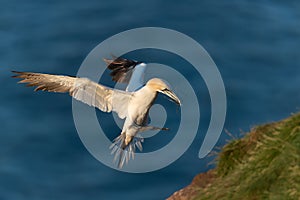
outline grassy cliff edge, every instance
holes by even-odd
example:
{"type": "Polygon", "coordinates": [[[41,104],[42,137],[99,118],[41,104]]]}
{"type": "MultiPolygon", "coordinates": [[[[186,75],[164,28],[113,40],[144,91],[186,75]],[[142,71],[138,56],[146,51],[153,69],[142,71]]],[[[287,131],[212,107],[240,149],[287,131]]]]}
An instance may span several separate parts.
{"type": "Polygon", "coordinates": [[[300,199],[300,112],[284,120],[277,122],[258,126],[254,128],[242,138],[231,141],[223,147],[217,158],[217,164],[216,168],[205,173],[200,174],[196,176],[191,184],[185,188],[174,193],[168,200],[181,200],[190,199],[201,200],[228,199],[232,200],[237,199],[248,199],[252,200],[267,199],[300,199]]]}

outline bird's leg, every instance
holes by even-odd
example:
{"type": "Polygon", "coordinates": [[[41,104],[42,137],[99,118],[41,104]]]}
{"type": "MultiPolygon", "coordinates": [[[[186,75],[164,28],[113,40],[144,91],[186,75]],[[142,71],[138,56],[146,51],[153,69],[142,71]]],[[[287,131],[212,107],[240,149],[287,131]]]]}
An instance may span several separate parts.
{"type": "Polygon", "coordinates": [[[169,128],[161,127],[163,128],[152,126],[140,126],[139,131],[140,132],[142,132],[152,130],[169,130],[169,128]]]}

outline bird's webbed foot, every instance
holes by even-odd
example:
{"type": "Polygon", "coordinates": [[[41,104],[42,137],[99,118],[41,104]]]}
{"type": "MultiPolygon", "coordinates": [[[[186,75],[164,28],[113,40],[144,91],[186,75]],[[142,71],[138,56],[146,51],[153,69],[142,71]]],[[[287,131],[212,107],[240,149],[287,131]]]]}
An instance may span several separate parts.
{"type": "Polygon", "coordinates": [[[165,127],[160,128],[162,127],[148,126],[140,126],[139,131],[140,132],[142,132],[152,130],[162,130],[166,131],[170,129],[165,127]]]}

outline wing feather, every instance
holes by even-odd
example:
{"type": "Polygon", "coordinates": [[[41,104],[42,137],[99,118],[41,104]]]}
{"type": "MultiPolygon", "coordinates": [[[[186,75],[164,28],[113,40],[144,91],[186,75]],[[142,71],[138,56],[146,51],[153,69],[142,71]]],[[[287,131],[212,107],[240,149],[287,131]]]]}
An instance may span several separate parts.
{"type": "Polygon", "coordinates": [[[113,81],[123,83],[129,83],[130,80],[132,75],[133,70],[137,64],[141,63],[136,61],[135,61],[119,57],[112,56],[112,59],[103,59],[106,64],[108,69],[111,70],[110,76],[111,76],[113,81]]]}
{"type": "Polygon", "coordinates": [[[110,76],[111,76],[113,81],[123,83],[127,83],[128,85],[126,89],[126,91],[133,92],[141,88],[144,84],[144,75],[146,67],[146,64],[142,62],[136,61],[131,60],[119,57],[112,56],[113,59],[104,59],[108,69],[111,70],[110,76]]]}
{"type": "Polygon", "coordinates": [[[44,91],[64,93],[68,92],[72,97],[80,101],[89,105],[97,108],[104,112],[109,112],[113,111],[118,113],[119,117],[123,119],[127,116],[127,111],[128,103],[131,97],[131,93],[119,90],[115,90],[94,82],[86,78],[81,78],[68,76],[56,75],[44,74],[40,73],[22,72],[13,71],[16,75],[12,77],[23,79],[18,83],[27,83],[27,86],[36,86],[35,91],[41,90],[44,91]]]}

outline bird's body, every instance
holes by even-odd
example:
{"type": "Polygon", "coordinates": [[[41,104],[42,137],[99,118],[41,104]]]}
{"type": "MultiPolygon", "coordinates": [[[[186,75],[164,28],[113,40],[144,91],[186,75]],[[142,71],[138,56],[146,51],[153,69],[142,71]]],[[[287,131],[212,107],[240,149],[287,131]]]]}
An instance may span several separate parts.
{"type": "Polygon", "coordinates": [[[128,114],[125,120],[122,131],[123,134],[126,134],[125,145],[129,145],[128,144],[132,139],[134,137],[139,133],[137,132],[141,132],[141,127],[146,127],[147,123],[148,116],[149,110],[151,107],[156,97],[157,96],[156,91],[151,90],[149,87],[145,86],[139,90],[135,92],[132,93],[132,99],[131,97],[130,102],[128,105],[128,114]]]}
{"type": "Polygon", "coordinates": [[[133,97],[131,100],[131,102],[128,107],[128,111],[129,110],[133,112],[130,112],[130,116],[126,117],[129,119],[129,118],[133,121],[138,125],[143,126],[141,125],[146,125],[146,123],[145,121],[148,115],[149,110],[153,103],[157,95],[157,92],[151,89],[146,85],[139,90],[133,93],[133,97]]]}
{"type": "MultiPolygon", "coordinates": [[[[135,149],[136,145],[141,151],[143,138],[139,137],[138,133],[148,130],[168,130],[165,128],[161,128],[150,126],[148,126],[148,116],[149,110],[153,104],[158,92],[160,92],[168,96],[180,105],[180,101],[176,95],[172,92],[165,82],[160,79],[156,78],[150,80],[141,88],[135,91],[123,91],[107,87],[101,84],[96,83],[86,78],[82,78],[66,76],[36,73],[26,72],[18,72],[14,71],[17,75],[13,77],[24,79],[19,82],[22,83],[27,83],[27,86],[36,86],[35,91],[40,90],[44,90],[52,92],[68,92],[72,97],[89,105],[97,108],[104,112],[109,112],[113,111],[117,113],[120,118],[125,120],[120,136],[115,139],[113,145],[111,146],[113,154],[115,152],[115,159],[119,158],[119,162],[118,166],[122,167],[124,163],[134,156],[135,149]]],[[[115,67],[113,60],[109,63],[114,73],[112,74],[114,81],[127,82],[131,79],[132,71],[137,64],[137,62],[132,61],[128,64],[129,60],[123,59],[127,61],[127,65],[122,64],[119,59],[115,67]]],[[[145,63],[139,63],[141,67],[145,67],[145,63]]],[[[130,82],[128,87],[134,88],[130,82]]]]}

